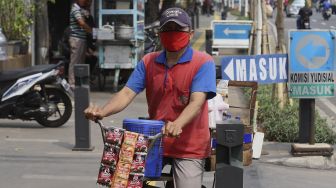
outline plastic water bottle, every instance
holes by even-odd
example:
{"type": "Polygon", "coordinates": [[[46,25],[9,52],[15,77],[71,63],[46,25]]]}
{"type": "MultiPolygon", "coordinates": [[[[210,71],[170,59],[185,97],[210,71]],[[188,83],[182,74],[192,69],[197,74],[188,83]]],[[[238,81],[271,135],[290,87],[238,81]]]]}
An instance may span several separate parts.
{"type": "Polygon", "coordinates": [[[7,58],[7,54],[6,50],[7,40],[5,36],[2,32],[2,28],[0,28],[0,60],[6,60],[7,58]]]}

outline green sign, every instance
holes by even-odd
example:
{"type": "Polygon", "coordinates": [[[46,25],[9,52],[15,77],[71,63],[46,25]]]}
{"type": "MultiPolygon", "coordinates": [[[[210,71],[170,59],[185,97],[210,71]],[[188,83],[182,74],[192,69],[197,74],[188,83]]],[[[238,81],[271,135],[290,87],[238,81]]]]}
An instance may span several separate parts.
{"type": "Polygon", "coordinates": [[[306,98],[325,97],[333,97],[334,95],[334,86],[336,86],[332,83],[324,84],[318,83],[320,84],[290,84],[289,87],[289,93],[290,97],[295,98],[306,98]]]}

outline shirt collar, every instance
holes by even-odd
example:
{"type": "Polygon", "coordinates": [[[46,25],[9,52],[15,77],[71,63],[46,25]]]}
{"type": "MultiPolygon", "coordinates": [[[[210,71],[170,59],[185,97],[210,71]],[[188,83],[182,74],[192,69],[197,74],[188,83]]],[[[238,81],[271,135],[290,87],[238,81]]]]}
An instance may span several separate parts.
{"type": "Polygon", "coordinates": [[[79,8],[77,9],[81,9],[82,8],[78,5],[80,4],[74,3],[74,7],[79,8]]]}
{"type": "MultiPolygon", "coordinates": [[[[192,60],[193,52],[193,51],[190,45],[188,45],[188,46],[183,54],[178,61],[177,64],[184,63],[188,62],[192,60]]],[[[166,52],[164,49],[155,60],[155,62],[162,64],[165,64],[166,62],[166,52]]]]}

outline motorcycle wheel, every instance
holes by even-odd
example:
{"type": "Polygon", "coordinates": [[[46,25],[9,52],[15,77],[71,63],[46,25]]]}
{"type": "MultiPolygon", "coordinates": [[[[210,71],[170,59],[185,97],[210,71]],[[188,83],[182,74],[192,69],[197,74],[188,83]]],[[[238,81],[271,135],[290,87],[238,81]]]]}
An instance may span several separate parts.
{"type": "Polygon", "coordinates": [[[45,127],[53,127],[53,128],[62,126],[64,124],[68,121],[71,116],[72,112],[72,104],[70,99],[68,95],[63,91],[59,89],[55,88],[46,88],[46,94],[48,98],[48,103],[52,102],[56,105],[56,109],[55,113],[45,117],[42,117],[35,120],[40,124],[45,127]]]}

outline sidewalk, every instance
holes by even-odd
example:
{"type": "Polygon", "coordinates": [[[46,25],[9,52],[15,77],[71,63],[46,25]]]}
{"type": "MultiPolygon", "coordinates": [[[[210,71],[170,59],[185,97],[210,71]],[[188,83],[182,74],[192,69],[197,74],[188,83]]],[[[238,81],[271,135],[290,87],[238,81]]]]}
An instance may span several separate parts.
{"type": "MultiPolygon", "coordinates": [[[[291,143],[266,142],[263,145],[263,151],[267,151],[268,155],[263,155],[260,160],[261,162],[266,163],[286,166],[291,167],[296,167],[313,169],[328,170],[336,170],[336,154],[330,157],[316,156],[294,157],[290,154],[291,143]]],[[[336,150],[336,145],[333,146],[335,152],[336,150]]]]}

